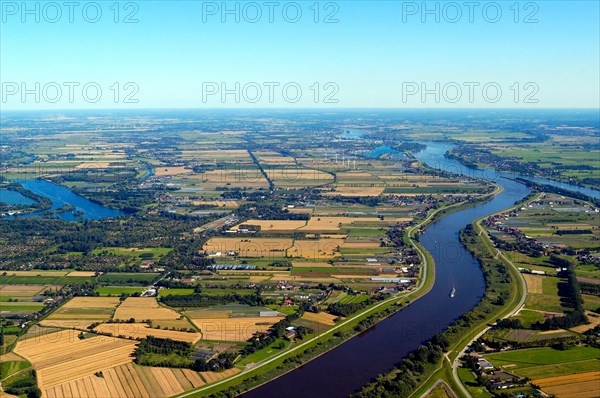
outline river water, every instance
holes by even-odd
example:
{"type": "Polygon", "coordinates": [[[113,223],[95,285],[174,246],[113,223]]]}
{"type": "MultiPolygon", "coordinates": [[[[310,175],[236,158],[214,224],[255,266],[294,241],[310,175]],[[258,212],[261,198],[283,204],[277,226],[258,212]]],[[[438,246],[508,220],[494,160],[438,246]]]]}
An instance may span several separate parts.
{"type": "MultiPolygon", "coordinates": [[[[495,181],[505,189],[486,203],[451,214],[430,225],[419,239],[435,260],[435,282],[432,290],[409,306],[334,349],[277,379],[242,395],[247,398],[278,397],[294,398],[298,397],[325,398],[346,397],[378,375],[391,369],[394,365],[424,342],[443,330],[463,314],[473,308],[483,297],[485,286],[483,275],[476,260],[459,242],[459,231],[477,218],[500,211],[511,206],[530,192],[526,186],[511,179],[518,176],[487,169],[470,169],[456,161],[443,156],[453,145],[427,142],[424,150],[416,154],[417,158],[431,167],[469,176],[495,181]],[[457,290],[454,299],[449,296],[453,286],[457,290]]],[[[572,190],[587,193],[588,189],[538,178],[542,182],[560,186],[572,190]]],[[[592,196],[598,197],[599,191],[591,190],[592,196]]]]}

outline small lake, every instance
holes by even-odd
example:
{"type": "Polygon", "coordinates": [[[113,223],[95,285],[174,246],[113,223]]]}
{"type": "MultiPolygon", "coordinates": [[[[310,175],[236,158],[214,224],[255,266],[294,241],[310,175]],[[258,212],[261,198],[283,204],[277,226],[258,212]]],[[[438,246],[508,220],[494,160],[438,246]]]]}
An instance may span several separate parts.
{"type": "MultiPolygon", "coordinates": [[[[52,201],[51,210],[57,210],[66,205],[75,207],[75,211],[55,213],[58,217],[66,221],[80,221],[83,219],[97,219],[118,217],[126,214],[119,210],[111,209],[94,202],[79,195],[67,188],[44,180],[36,179],[30,180],[15,180],[19,183],[26,189],[40,196],[46,197],[52,201]],[[74,212],[81,212],[81,218],[74,214],[74,212]]],[[[11,217],[34,217],[42,215],[42,211],[28,214],[15,216],[11,217]]]]}
{"type": "Polygon", "coordinates": [[[10,205],[31,205],[35,203],[35,201],[23,195],[19,192],[12,190],[0,189],[0,202],[6,203],[10,205]]]}

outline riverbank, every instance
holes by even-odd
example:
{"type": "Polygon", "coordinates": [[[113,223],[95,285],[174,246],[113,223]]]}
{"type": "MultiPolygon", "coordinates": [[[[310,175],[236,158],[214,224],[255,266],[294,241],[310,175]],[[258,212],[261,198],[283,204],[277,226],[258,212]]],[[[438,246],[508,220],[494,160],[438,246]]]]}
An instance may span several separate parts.
{"type": "Polygon", "coordinates": [[[357,326],[366,321],[369,327],[382,321],[405,309],[430,291],[435,281],[435,267],[433,259],[429,253],[423,248],[415,237],[417,232],[431,223],[438,219],[439,213],[448,214],[479,203],[479,201],[453,204],[430,212],[426,218],[408,229],[405,234],[406,241],[413,246],[421,258],[422,266],[418,284],[416,289],[410,293],[393,296],[349,318],[325,332],[286,351],[252,368],[241,372],[228,379],[179,395],[178,397],[202,397],[235,387],[235,391],[229,391],[233,393],[249,392],[257,389],[266,384],[291,372],[299,366],[316,359],[349,341],[362,333],[364,329],[356,330],[357,326]],[[248,386],[243,385],[251,380],[248,386]]]}
{"type": "MultiPolygon", "coordinates": [[[[510,301],[499,310],[490,314],[484,319],[475,325],[458,339],[456,343],[452,345],[437,369],[410,397],[421,397],[441,380],[449,384],[457,395],[470,398],[471,395],[458,376],[458,361],[470,344],[490,329],[489,324],[501,319],[507,318],[515,314],[523,305],[526,298],[527,290],[524,278],[515,265],[500,252],[496,249],[481,225],[482,220],[487,217],[481,217],[472,223],[475,232],[481,246],[472,243],[466,245],[468,249],[481,253],[482,246],[488,255],[479,256],[482,262],[482,268],[486,267],[485,262],[494,259],[498,259],[503,262],[513,281],[517,283],[511,283],[511,292],[510,301]]],[[[538,195],[534,195],[526,200],[495,214],[514,210],[536,199],[538,195]]],[[[486,292],[495,288],[496,283],[487,287],[486,292]]]]}

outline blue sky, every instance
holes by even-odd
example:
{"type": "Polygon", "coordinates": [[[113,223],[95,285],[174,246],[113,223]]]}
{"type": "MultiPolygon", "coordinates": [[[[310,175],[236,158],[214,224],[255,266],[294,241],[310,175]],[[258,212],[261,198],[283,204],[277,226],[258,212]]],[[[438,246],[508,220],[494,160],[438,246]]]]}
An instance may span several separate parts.
{"type": "Polygon", "coordinates": [[[599,1],[476,2],[472,10],[462,2],[426,2],[426,7],[434,13],[423,14],[423,2],[379,1],[322,1],[273,1],[271,9],[266,1],[224,3],[233,13],[223,14],[223,2],[187,1],[156,1],[118,2],[118,16],[113,1],[81,2],[71,10],[61,2],[28,2],[28,14],[20,2],[1,0],[0,71],[3,109],[270,107],[390,107],[394,108],[439,107],[599,107],[600,34],[599,27],[599,1]],[[132,23],[124,23],[129,14],[132,23]]]}

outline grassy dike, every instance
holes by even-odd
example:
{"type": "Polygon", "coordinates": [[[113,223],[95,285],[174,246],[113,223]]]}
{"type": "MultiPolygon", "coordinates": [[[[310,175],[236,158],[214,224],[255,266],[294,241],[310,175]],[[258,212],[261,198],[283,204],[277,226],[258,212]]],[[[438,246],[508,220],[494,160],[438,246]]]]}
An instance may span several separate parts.
{"type": "MultiPolygon", "coordinates": [[[[494,322],[498,319],[510,316],[523,305],[526,294],[526,287],[524,279],[514,264],[497,250],[481,225],[481,221],[489,215],[476,220],[472,224],[476,234],[475,243],[466,242],[467,249],[479,259],[484,270],[489,267],[491,261],[496,260],[503,262],[510,277],[509,289],[510,297],[503,306],[495,311],[489,311],[485,317],[456,337],[456,341],[452,344],[444,357],[430,377],[415,390],[411,397],[419,397],[426,393],[439,379],[446,381],[452,388],[456,394],[462,397],[471,397],[470,393],[459,378],[456,370],[458,358],[462,355],[470,343],[475,340],[489,328],[489,324],[494,322]]],[[[534,195],[517,204],[510,208],[497,213],[509,211],[521,207],[524,203],[528,203],[536,199],[540,195],[534,195]]],[[[497,287],[497,282],[486,286],[486,292],[484,298],[473,311],[477,310],[489,296],[489,292],[497,287]]]]}
{"type": "Polygon", "coordinates": [[[457,203],[434,210],[421,222],[407,229],[405,236],[405,243],[412,245],[420,256],[422,263],[422,270],[416,290],[408,294],[403,294],[392,297],[376,304],[348,318],[327,331],[295,345],[275,356],[267,359],[251,369],[243,371],[225,380],[178,395],[178,397],[204,397],[213,394],[224,397],[235,396],[242,392],[258,387],[293,370],[299,366],[326,353],[347,341],[361,332],[353,329],[362,322],[370,326],[394,314],[427,293],[433,286],[435,279],[434,262],[431,256],[418,241],[417,231],[444,216],[478,204],[487,200],[494,195],[501,192],[501,187],[496,185],[496,190],[490,194],[472,201],[457,203]]]}

